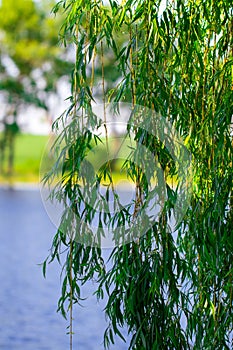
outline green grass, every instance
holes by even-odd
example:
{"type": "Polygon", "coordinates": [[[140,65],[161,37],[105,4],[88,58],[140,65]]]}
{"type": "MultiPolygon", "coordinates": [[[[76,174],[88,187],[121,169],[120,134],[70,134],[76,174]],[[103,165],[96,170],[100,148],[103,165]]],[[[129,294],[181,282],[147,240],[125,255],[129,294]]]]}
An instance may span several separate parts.
{"type": "Polygon", "coordinates": [[[20,182],[39,183],[39,172],[41,159],[47,143],[48,141],[48,136],[35,135],[25,134],[20,134],[16,136],[15,148],[14,171],[11,178],[5,174],[0,174],[0,182],[20,182]]]}
{"type": "MultiPolygon", "coordinates": [[[[14,171],[12,176],[9,179],[9,176],[5,174],[0,174],[0,183],[15,183],[19,182],[28,183],[39,183],[40,179],[40,165],[42,157],[44,154],[49,138],[49,136],[43,136],[27,134],[20,134],[16,136],[15,150],[14,171]]],[[[116,162],[114,171],[113,171],[112,175],[114,183],[116,184],[120,181],[127,181],[132,182],[127,176],[126,172],[120,170],[122,165],[124,161],[121,159],[116,162]]],[[[106,154],[101,153],[101,147],[98,150],[98,156],[90,154],[89,161],[96,162],[97,167],[102,163],[101,160],[106,158],[106,154]]],[[[49,164],[50,167],[51,161],[50,159],[48,164],[45,159],[44,165],[49,164]]],[[[109,181],[102,180],[104,185],[108,184],[109,181]]]]}
{"type": "MultiPolygon", "coordinates": [[[[40,179],[40,166],[42,157],[44,154],[49,138],[49,136],[34,135],[28,134],[20,134],[16,136],[15,148],[14,171],[11,177],[6,174],[0,174],[0,183],[15,183],[19,182],[28,183],[39,183],[40,179]]],[[[113,173],[114,182],[116,183],[120,180],[126,179],[126,174],[121,173],[118,171],[113,173]]],[[[99,157],[97,158],[102,158],[101,150],[99,150],[99,157]]]]}

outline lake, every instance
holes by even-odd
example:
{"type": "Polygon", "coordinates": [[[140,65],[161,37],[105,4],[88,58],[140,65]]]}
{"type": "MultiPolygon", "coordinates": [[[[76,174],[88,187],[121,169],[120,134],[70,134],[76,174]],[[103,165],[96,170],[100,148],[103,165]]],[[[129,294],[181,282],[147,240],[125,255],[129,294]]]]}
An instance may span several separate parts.
{"type": "MultiPolygon", "coordinates": [[[[0,237],[1,241],[0,252],[0,350],[62,350],[69,349],[69,338],[66,334],[68,323],[61,315],[56,312],[61,287],[60,274],[60,268],[56,262],[48,266],[46,280],[42,274],[42,269],[39,265],[47,256],[56,229],[50,221],[42,203],[39,190],[35,189],[17,189],[13,190],[0,188],[0,237]]],[[[98,304],[92,294],[95,288],[90,282],[85,288],[83,296],[88,296],[87,300],[83,302],[83,307],[74,307],[74,336],[73,349],[82,350],[103,350],[103,334],[107,325],[103,310],[104,302],[98,304]]],[[[110,349],[125,350],[129,347],[120,340],[117,340],[115,345],[110,349]]]]}

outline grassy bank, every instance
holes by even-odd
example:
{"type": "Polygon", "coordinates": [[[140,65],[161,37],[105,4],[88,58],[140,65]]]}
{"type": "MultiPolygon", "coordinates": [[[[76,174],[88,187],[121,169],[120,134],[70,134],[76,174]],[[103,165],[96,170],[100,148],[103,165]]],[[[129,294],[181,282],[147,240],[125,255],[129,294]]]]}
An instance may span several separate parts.
{"type": "MultiPolygon", "coordinates": [[[[49,136],[34,135],[28,134],[20,134],[16,136],[15,148],[14,171],[12,176],[10,177],[6,174],[0,173],[0,183],[4,184],[15,183],[39,183],[40,177],[40,166],[42,157],[45,151],[49,140],[49,136]]],[[[115,184],[119,183],[119,180],[123,184],[128,182],[126,172],[120,170],[123,163],[124,159],[115,161],[115,169],[112,174],[115,184]]],[[[99,148],[98,151],[98,155],[90,153],[90,157],[89,161],[93,162],[93,164],[96,164],[97,168],[103,163],[103,159],[106,159],[106,150],[105,152],[99,148]]],[[[110,181],[105,181],[103,180],[102,184],[105,185],[110,181]]],[[[49,160],[47,164],[51,165],[51,160],[49,160]]],[[[125,150],[125,158],[127,154],[127,150],[125,150]]],[[[6,163],[5,166],[6,169],[6,163]]]]}
{"type": "Polygon", "coordinates": [[[10,179],[7,174],[0,174],[0,183],[14,182],[12,183],[19,182],[38,183],[39,179],[39,173],[41,158],[43,154],[46,145],[48,141],[48,136],[37,135],[23,134],[19,134],[16,138],[15,145],[15,149],[14,170],[13,174],[10,179]]]}

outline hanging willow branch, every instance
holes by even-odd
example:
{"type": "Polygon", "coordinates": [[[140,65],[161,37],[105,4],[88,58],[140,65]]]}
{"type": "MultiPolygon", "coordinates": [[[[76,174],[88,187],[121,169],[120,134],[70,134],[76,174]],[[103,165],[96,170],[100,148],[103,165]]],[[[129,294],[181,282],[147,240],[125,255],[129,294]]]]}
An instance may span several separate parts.
{"type": "MultiPolygon", "coordinates": [[[[231,1],[189,1],[167,0],[165,8],[161,12],[162,2],[147,1],[110,1],[106,4],[99,0],[81,1],[59,1],[53,11],[66,13],[61,33],[63,42],[68,45],[70,41],[76,44],[76,56],[72,81],[71,105],[61,118],[64,127],[57,141],[61,151],[50,175],[57,180],[57,197],[68,198],[74,214],[71,220],[66,212],[52,245],[51,260],[60,259],[62,247],[68,248],[67,258],[59,310],[66,316],[66,302],[70,313],[70,350],[72,345],[74,302],[80,301],[80,289],[82,284],[96,277],[98,298],[106,297],[106,315],[110,323],[104,335],[105,348],[110,347],[116,335],[124,339],[122,327],[126,327],[129,334],[129,349],[231,349],[232,333],[233,238],[232,233],[232,164],[233,160],[232,133],[232,90],[233,68],[232,6],[231,1]],[[108,156],[111,136],[107,127],[107,102],[128,101],[134,111],[139,104],[161,115],[172,124],[184,139],[184,144],[192,154],[193,171],[192,196],[187,211],[174,234],[169,225],[176,196],[174,186],[178,182],[176,164],[166,146],[147,131],[143,130],[141,126],[148,121],[143,113],[137,116],[133,130],[136,146],[124,164],[136,188],[135,204],[132,211],[122,208],[111,217],[110,213],[102,215],[101,206],[109,204],[109,191],[99,202],[87,185],[83,191],[80,184],[89,182],[80,164],[84,164],[90,150],[102,141],[95,131],[100,125],[92,109],[99,96],[96,92],[102,84],[103,120],[108,156]],[[101,249],[93,245],[93,232],[88,231],[96,212],[100,212],[99,223],[113,226],[116,222],[125,223],[125,233],[129,225],[135,222],[145,201],[150,194],[147,180],[142,171],[133,161],[139,146],[146,147],[163,170],[166,190],[166,199],[161,215],[139,239],[114,248],[110,255],[111,267],[107,269],[101,255],[101,249]],[[85,237],[83,244],[67,238],[67,232],[73,232],[80,240],[85,237]],[[88,198],[92,199],[92,207],[84,201],[88,198]],[[119,69],[116,75],[116,65],[119,69]]],[[[98,190],[104,175],[94,174],[91,179],[98,190]]],[[[109,179],[114,193],[113,171],[108,157],[109,179]]],[[[104,232],[99,229],[99,236],[104,232]]]]}

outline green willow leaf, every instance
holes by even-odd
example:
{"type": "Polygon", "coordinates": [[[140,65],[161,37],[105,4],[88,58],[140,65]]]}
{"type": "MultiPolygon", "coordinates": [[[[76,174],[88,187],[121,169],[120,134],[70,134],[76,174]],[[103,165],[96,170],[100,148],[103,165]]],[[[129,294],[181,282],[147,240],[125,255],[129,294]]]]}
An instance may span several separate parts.
{"type": "MultiPolygon", "coordinates": [[[[54,13],[66,10],[62,34],[67,45],[69,37],[76,46],[76,56],[71,82],[71,105],[62,117],[64,128],[56,146],[61,146],[61,152],[50,176],[58,178],[57,189],[64,190],[68,199],[76,210],[76,215],[90,225],[96,220],[100,223],[96,233],[99,243],[104,236],[106,227],[115,230],[119,228],[126,238],[131,233],[133,238],[129,243],[114,247],[107,263],[102,259],[102,250],[71,242],[60,228],[53,239],[50,260],[60,259],[62,248],[67,248],[67,268],[63,270],[64,277],[61,297],[58,304],[62,314],[66,315],[67,306],[80,300],[82,284],[95,278],[97,299],[106,297],[106,316],[110,324],[104,334],[104,348],[110,348],[117,336],[124,340],[122,326],[127,328],[129,340],[129,349],[230,349],[232,336],[232,241],[233,202],[232,197],[232,101],[232,5],[230,1],[192,1],[170,0],[165,3],[148,0],[110,1],[106,3],[98,0],[75,1],[61,1],[54,7],[54,13]],[[121,206],[118,193],[111,193],[114,183],[114,176],[108,162],[103,163],[97,174],[90,173],[98,191],[103,181],[107,182],[107,189],[104,194],[92,195],[90,190],[83,191],[75,186],[81,163],[85,163],[89,151],[96,145],[105,143],[98,133],[86,131],[85,124],[99,130],[99,124],[91,108],[98,99],[110,102],[130,102],[133,111],[138,104],[162,115],[184,138],[183,142],[192,154],[193,178],[187,180],[192,190],[187,210],[174,231],[171,226],[183,171],[174,160],[174,148],[173,135],[167,133],[165,142],[161,142],[144,130],[148,122],[145,115],[137,116],[138,127],[127,129],[128,136],[133,133],[133,144],[129,149],[129,155],[122,163],[121,169],[135,185],[135,198],[129,206],[121,206]],[[157,195],[156,190],[151,191],[148,183],[153,174],[146,176],[138,165],[141,157],[143,167],[148,161],[146,154],[140,151],[141,146],[145,147],[159,164],[162,174],[157,175],[158,184],[164,183],[164,201],[160,217],[147,228],[142,236],[135,240],[134,233],[140,230],[140,221],[134,226],[135,218],[140,218],[140,210],[136,214],[137,192],[141,194],[139,209],[143,208],[144,201],[157,195]],[[113,197],[114,214],[110,213],[110,203],[113,197]],[[73,272],[71,291],[67,287],[73,272]],[[87,196],[91,201],[91,205],[85,201],[87,196]],[[67,145],[72,138],[72,147],[67,145]],[[114,78],[116,65],[118,69],[114,78]]],[[[72,227],[68,213],[64,213],[62,220],[66,223],[68,232],[72,227]]],[[[88,228],[76,223],[79,236],[88,228]]],[[[78,179],[87,180],[85,165],[78,179]]],[[[149,213],[146,222],[150,222],[149,213]]]]}

